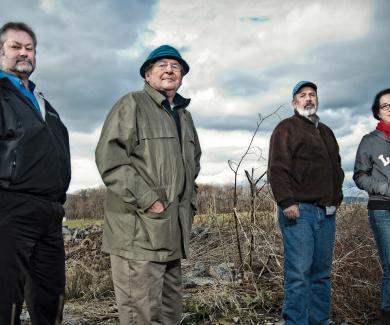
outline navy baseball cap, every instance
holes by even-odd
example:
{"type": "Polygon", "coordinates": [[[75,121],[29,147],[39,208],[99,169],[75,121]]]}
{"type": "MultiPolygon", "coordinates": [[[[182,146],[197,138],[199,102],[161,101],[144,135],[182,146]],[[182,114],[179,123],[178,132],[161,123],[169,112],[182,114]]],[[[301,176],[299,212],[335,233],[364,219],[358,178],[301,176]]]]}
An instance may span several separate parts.
{"type": "Polygon", "coordinates": [[[184,75],[188,73],[190,69],[187,63],[181,56],[178,50],[173,47],[169,45],[162,45],[151,52],[144,63],[143,64],[140,69],[140,73],[143,78],[145,78],[145,70],[149,64],[157,61],[160,59],[165,58],[174,59],[178,61],[182,66],[184,71],[184,75]]]}
{"type": "Polygon", "coordinates": [[[307,81],[301,81],[297,83],[293,89],[292,94],[293,97],[298,93],[300,89],[306,86],[313,88],[317,93],[317,86],[313,82],[307,81]]]}

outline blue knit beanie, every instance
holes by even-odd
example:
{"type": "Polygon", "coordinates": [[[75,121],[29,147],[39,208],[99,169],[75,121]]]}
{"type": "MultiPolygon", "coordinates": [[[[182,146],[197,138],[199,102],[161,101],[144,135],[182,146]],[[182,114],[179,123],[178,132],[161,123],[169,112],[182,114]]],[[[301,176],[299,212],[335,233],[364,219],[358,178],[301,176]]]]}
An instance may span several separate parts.
{"type": "Polygon", "coordinates": [[[184,75],[187,74],[190,69],[186,61],[182,59],[182,58],[179,52],[173,47],[169,45],[162,45],[151,52],[144,63],[143,64],[140,69],[140,73],[143,78],[145,78],[145,70],[147,66],[151,63],[155,62],[160,59],[165,58],[174,59],[178,61],[182,66],[184,71],[184,75]]]}

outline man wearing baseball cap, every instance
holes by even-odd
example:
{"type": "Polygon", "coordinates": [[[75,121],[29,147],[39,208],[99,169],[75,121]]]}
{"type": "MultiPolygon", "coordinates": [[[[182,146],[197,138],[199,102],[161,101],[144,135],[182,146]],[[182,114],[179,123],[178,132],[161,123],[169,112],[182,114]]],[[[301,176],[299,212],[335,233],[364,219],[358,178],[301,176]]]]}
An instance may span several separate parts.
{"type": "Polygon", "coordinates": [[[294,115],[280,122],[273,131],[270,142],[268,172],[268,177],[274,196],[279,208],[279,222],[283,238],[284,250],[284,291],[283,315],[286,325],[297,324],[329,324],[331,301],[331,283],[330,279],[335,235],[335,222],[336,208],[342,201],[342,186],[344,175],[341,165],[338,145],[333,133],[326,125],[320,122],[317,113],[318,105],[317,86],[311,81],[300,81],[292,90],[292,105],[294,109],[294,115]]]}
{"type": "Polygon", "coordinates": [[[189,71],[189,66],[176,49],[168,45],[162,45],[151,52],[139,70],[145,81],[143,90],[129,93],[121,98],[114,106],[105,121],[96,151],[96,162],[103,180],[107,187],[107,196],[103,240],[103,250],[110,254],[114,287],[121,325],[136,324],[180,324],[182,310],[181,258],[188,258],[188,247],[192,219],[196,212],[196,188],[195,179],[199,172],[201,151],[196,130],[187,107],[191,101],[177,94],[183,78],[189,71]]]}

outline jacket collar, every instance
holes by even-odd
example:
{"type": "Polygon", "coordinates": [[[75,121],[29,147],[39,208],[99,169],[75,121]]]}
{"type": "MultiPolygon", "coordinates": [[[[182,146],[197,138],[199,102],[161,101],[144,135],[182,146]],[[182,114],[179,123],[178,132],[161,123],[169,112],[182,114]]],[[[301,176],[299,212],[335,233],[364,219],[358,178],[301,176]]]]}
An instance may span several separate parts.
{"type": "Polygon", "coordinates": [[[370,133],[374,135],[375,135],[386,141],[389,141],[390,143],[390,140],[384,133],[377,129],[376,129],[370,133]]]}
{"type": "Polygon", "coordinates": [[[295,109],[294,112],[294,116],[299,119],[307,123],[313,124],[317,129],[320,123],[320,119],[318,115],[316,113],[315,116],[315,120],[314,122],[312,121],[308,118],[299,114],[295,109]]]}
{"type": "MultiPolygon", "coordinates": [[[[21,79],[13,75],[0,70],[0,79],[4,78],[8,78],[15,87],[15,88],[19,87],[17,86],[22,83],[21,79]]],[[[36,87],[35,83],[30,80],[28,80],[28,84],[29,90],[33,93],[36,87]]]]}
{"type": "MultiPolygon", "coordinates": [[[[145,81],[144,88],[144,90],[159,106],[163,106],[163,102],[167,100],[167,99],[163,91],[160,92],[152,87],[145,81]]],[[[180,94],[176,93],[174,100],[175,107],[178,109],[182,108],[186,108],[189,104],[191,100],[192,99],[182,97],[180,94]]]]}
{"type": "MultiPolygon", "coordinates": [[[[42,114],[38,113],[38,112],[32,103],[18,90],[8,78],[0,78],[0,87],[7,89],[12,92],[18,97],[33,110],[34,114],[36,114],[40,119],[44,119],[43,118],[42,114]]],[[[44,100],[43,96],[42,97],[44,100]]]]}

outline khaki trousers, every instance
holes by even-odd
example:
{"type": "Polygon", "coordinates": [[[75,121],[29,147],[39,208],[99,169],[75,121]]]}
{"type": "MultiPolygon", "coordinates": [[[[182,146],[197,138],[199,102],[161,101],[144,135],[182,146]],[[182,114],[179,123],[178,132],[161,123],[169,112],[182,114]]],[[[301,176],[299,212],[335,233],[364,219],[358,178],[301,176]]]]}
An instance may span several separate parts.
{"type": "Polygon", "coordinates": [[[155,262],[131,260],[115,255],[110,255],[115,295],[119,313],[120,325],[156,325],[154,324],[171,325],[180,324],[182,311],[182,294],[181,271],[181,263],[180,259],[167,262],[155,262]]]}

